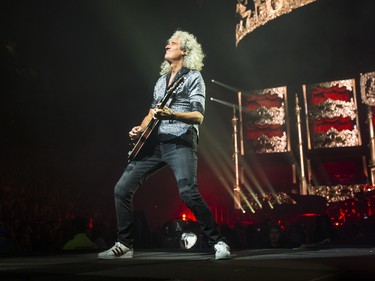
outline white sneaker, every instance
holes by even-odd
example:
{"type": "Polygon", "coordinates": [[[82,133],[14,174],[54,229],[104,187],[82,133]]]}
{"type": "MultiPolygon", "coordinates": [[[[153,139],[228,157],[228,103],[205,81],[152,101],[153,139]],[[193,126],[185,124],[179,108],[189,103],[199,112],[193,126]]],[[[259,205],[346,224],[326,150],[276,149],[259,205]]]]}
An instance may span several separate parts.
{"type": "Polygon", "coordinates": [[[214,245],[214,248],[216,252],[215,254],[215,258],[216,260],[223,259],[228,259],[230,256],[230,248],[225,242],[221,241],[218,242],[218,243],[214,245]]]}
{"type": "Polygon", "coordinates": [[[127,258],[133,258],[133,249],[131,249],[127,247],[119,242],[116,242],[114,246],[108,250],[101,252],[98,254],[98,258],[105,259],[127,258]]]}

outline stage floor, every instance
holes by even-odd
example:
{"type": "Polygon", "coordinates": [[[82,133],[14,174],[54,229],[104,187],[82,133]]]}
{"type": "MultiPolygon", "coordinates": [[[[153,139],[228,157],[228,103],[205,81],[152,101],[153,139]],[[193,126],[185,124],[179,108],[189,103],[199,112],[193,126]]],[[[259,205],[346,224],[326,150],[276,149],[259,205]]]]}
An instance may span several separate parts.
{"type": "Polygon", "coordinates": [[[375,247],[333,247],[300,249],[244,250],[232,250],[232,257],[228,260],[213,260],[213,253],[170,249],[164,250],[158,249],[142,250],[136,251],[133,259],[99,260],[96,253],[65,252],[48,255],[36,255],[24,257],[0,257],[0,280],[102,280],[143,281],[205,281],[216,280],[221,281],[252,280],[256,281],[267,280],[289,281],[298,280],[309,281],[358,280],[375,280],[375,247]]]}

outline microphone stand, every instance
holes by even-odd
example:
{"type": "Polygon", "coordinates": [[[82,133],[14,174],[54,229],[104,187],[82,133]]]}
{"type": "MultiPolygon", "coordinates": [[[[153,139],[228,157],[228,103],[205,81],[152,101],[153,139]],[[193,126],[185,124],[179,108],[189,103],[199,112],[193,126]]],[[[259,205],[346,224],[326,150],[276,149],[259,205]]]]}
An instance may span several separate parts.
{"type": "Polygon", "coordinates": [[[233,192],[234,204],[234,209],[243,211],[241,200],[241,194],[240,175],[239,158],[239,154],[244,155],[243,129],[242,114],[242,94],[240,90],[236,88],[214,80],[212,82],[232,91],[237,93],[238,99],[239,117],[240,135],[240,139],[238,142],[238,129],[237,131],[238,123],[238,119],[236,115],[236,106],[233,105],[233,116],[232,120],[233,132],[233,136],[234,152],[233,154],[234,162],[235,180],[233,192]],[[240,143],[240,152],[238,147],[238,143],[240,143]]]}

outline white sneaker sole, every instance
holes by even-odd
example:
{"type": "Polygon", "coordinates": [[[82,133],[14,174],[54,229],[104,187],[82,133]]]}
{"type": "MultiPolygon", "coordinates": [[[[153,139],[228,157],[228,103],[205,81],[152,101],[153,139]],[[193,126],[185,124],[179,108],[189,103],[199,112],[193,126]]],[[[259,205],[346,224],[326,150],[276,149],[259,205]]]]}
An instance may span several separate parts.
{"type": "Polygon", "coordinates": [[[129,253],[129,252],[120,256],[111,256],[113,255],[109,256],[111,255],[105,256],[99,256],[98,254],[98,258],[101,259],[129,259],[133,258],[133,253],[129,253]]]}
{"type": "Polygon", "coordinates": [[[230,259],[230,254],[225,254],[221,255],[217,255],[217,257],[215,254],[215,260],[217,260],[230,259]]]}

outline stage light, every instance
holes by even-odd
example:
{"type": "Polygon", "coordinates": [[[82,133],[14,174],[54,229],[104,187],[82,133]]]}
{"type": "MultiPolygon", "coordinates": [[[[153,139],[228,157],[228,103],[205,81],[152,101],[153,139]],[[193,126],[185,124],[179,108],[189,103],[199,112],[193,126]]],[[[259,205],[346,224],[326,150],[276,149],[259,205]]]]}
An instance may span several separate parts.
{"type": "Polygon", "coordinates": [[[190,232],[188,233],[182,233],[181,238],[181,246],[186,249],[191,249],[196,243],[198,239],[197,240],[197,235],[194,233],[190,232]]]}

